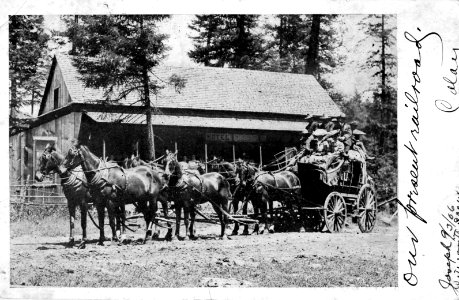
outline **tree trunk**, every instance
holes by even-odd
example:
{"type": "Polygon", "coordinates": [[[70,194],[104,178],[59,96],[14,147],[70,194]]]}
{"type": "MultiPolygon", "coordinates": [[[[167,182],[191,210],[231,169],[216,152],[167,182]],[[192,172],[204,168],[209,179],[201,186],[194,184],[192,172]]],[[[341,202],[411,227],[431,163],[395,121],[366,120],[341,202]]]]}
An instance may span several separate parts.
{"type": "Polygon", "coordinates": [[[238,15],[236,18],[236,25],[238,30],[236,50],[235,57],[236,57],[235,66],[237,68],[243,68],[244,66],[243,57],[246,55],[247,51],[245,25],[245,18],[247,18],[243,15],[238,15]]]}
{"type": "Polygon", "coordinates": [[[144,92],[145,100],[144,98],[145,107],[145,111],[147,127],[147,151],[145,159],[148,160],[155,160],[155,150],[154,135],[152,121],[152,111],[150,95],[149,86],[148,69],[144,68],[142,73],[143,77],[143,84],[144,92]]]}
{"type": "Polygon", "coordinates": [[[285,26],[286,20],[285,21],[286,16],[282,15],[280,17],[280,25],[278,30],[279,42],[279,56],[282,62],[283,58],[284,60],[285,54],[284,35],[285,26]]]}
{"type": "MultiPolygon", "coordinates": [[[[384,125],[388,125],[389,121],[389,115],[387,99],[386,86],[386,74],[385,39],[385,34],[384,30],[385,24],[384,15],[382,15],[381,20],[381,109],[382,107],[381,114],[382,112],[381,120],[384,125]]],[[[382,130],[382,135],[380,147],[384,153],[386,151],[386,141],[387,129],[382,130]]]]}
{"type": "MultiPolygon", "coordinates": [[[[143,64],[142,71],[142,79],[144,94],[144,100],[147,130],[147,151],[145,159],[148,160],[155,160],[155,150],[154,135],[152,121],[152,111],[150,95],[149,84],[149,80],[148,69],[145,64],[143,64]]],[[[143,29],[143,16],[140,19],[140,24],[141,34],[144,34],[143,29]]],[[[145,62],[147,57],[144,57],[145,62]]]]}
{"type": "Polygon", "coordinates": [[[211,40],[213,33],[212,21],[212,17],[210,15],[208,22],[207,38],[206,43],[206,52],[207,52],[205,57],[204,64],[205,66],[209,66],[209,57],[210,53],[209,49],[211,44],[211,40]]]}
{"type": "Polygon", "coordinates": [[[318,57],[319,45],[320,23],[321,15],[313,15],[312,23],[309,42],[309,46],[306,59],[306,64],[305,73],[307,74],[316,75],[318,71],[318,57]]]}

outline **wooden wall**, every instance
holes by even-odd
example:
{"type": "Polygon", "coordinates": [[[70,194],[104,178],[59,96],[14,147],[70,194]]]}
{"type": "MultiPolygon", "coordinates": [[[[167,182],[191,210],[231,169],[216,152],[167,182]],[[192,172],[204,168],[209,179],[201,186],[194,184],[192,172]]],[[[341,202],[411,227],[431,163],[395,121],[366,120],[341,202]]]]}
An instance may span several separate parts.
{"type": "Polygon", "coordinates": [[[60,70],[59,64],[57,64],[54,71],[53,77],[51,80],[51,85],[46,98],[44,107],[43,114],[48,112],[54,110],[54,92],[56,88],[59,88],[59,96],[58,107],[61,107],[71,102],[70,96],[62,75],[61,68],[60,70]]]}
{"type": "Polygon", "coordinates": [[[80,130],[81,118],[81,112],[73,112],[66,115],[10,137],[10,183],[19,182],[28,178],[32,180],[36,169],[37,159],[37,155],[41,153],[48,142],[53,142],[55,139],[55,147],[62,153],[67,152],[70,147],[72,139],[77,138],[80,130]],[[35,158],[35,167],[34,164],[34,156],[35,158]],[[35,143],[35,152],[34,150],[35,143]]]}

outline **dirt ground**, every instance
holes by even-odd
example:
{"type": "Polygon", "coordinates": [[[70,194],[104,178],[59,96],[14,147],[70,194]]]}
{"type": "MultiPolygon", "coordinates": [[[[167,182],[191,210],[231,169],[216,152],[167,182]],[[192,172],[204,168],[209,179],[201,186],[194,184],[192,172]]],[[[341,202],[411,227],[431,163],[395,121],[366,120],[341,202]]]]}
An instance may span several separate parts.
{"type": "MultiPolygon", "coordinates": [[[[92,224],[88,224],[90,241],[85,249],[67,248],[68,234],[65,218],[59,221],[51,220],[55,225],[59,224],[59,231],[47,237],[45,226],[46,220],[36,225],[35,231],[26,234],[21,229],[25,224],[11,224],[11,286],[131,287],[198,287],[202,286],[279,287],[322,287],[363,286],[384,287],[397,285],[397,224],[389,226],[379,220],[373,232],[362,234],[355,224],[350,224],[340,233],[292,232],[245,236],[233,236],[228,240],[218,240],[219,226],[210,224],[197,224],[197,232],[200,238],[195,240],[169,242],[164,240],[165,230],[162,230],[159,240],[151,241],[144,245],[136,242],[145,235],[143,229],[139,229],[135,234],[127,234],[133,239],[132,243],[120,246],[109,241],[103,246],[96,246],[98,232],[92,224]]],[[[105,236],[111,236],[107,227],[105,236]]],[[[82,236],[76,235],[77,240],[82,236]]],[[[76,228],[80,227],[77,221],[76,228]]]]}

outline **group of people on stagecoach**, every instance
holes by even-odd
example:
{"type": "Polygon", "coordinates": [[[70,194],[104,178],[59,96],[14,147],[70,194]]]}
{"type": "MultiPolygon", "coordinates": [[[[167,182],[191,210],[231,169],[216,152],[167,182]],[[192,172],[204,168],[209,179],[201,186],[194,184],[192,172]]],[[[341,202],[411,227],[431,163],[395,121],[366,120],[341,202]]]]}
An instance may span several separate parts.
{"type": "Polygon", "coordinates": [[[295,170],[297,162],[311,163],[319,165],[325,169],[337,158],[347,158],[352,161],[355,160],[365,164],[366,160],[374,159],[369,155],[361,139],[365,133],[357,128],[358,123],[354,121],[346,123],[342,117],[316,117],[310,116],[305,119],[309,122],[302,133],[300,140],[299,154],[289,161],[287,166],[287,170],[295,170]]]}

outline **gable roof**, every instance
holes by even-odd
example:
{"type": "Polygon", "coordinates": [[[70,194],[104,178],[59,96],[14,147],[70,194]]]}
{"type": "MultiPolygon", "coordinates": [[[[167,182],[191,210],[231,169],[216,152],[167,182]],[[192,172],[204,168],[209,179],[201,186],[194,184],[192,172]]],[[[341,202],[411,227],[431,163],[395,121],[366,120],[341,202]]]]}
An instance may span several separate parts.
{"type": "MultiPolygon", "coordinates": [[[[313,115],[339,116],[343,114],[327,93],[312,75],[273,72],[228,68],[202,67],[184,67],[160,66],[152,70],[157,78],[152,75],[151,80],[166,80],[175,73],[186,80],[186,86],[178,93],[173,87],[168,85],[160,91],[156,98],[152,96],[152,105],[160,108],[193,109],[213,111],[237,111],[261,113],[271,113],[304,116],[308,114],[313,115]]],[[[73,102],[82,103],[92,103],[104,100],[103,90],[85,87],[76,68],[73,64],[71,56],[59,54],[54,57],[61,70],[64,80],[73,102]]],[[[134,93],[130,93],[120,104],[133,105],[140,97],[134,93]]],[[[49,91],[45,91],[44,99],[49,91]]],[[[54,62],[51,73],[55,67],[54,62]]]]}

